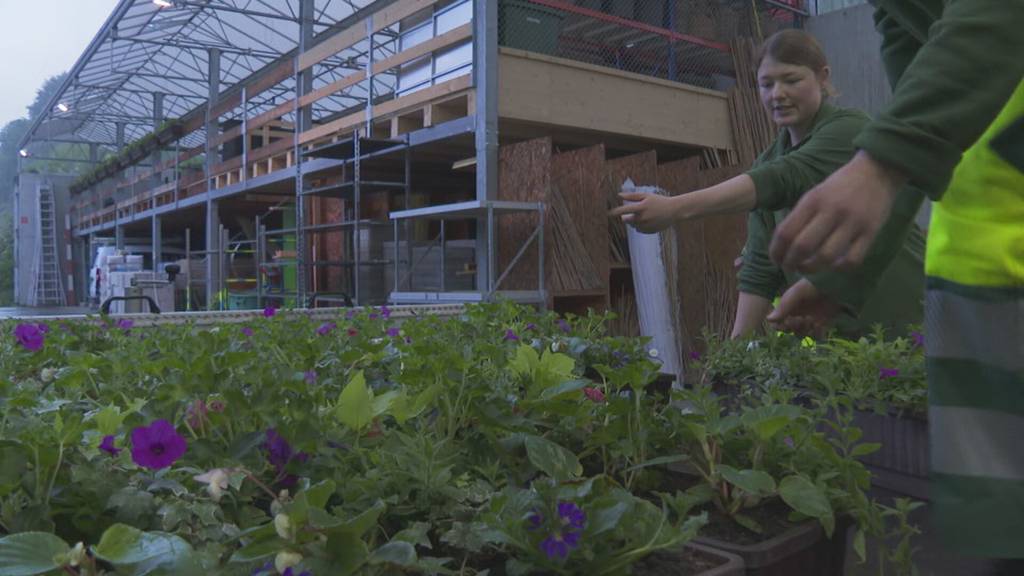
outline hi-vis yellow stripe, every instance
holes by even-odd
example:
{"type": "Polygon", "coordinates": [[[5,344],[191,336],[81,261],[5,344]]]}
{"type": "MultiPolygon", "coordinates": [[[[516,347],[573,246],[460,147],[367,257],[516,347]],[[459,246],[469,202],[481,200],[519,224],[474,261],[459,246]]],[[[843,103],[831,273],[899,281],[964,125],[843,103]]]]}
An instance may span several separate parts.
{"type": "Polygon", "coordinates": [[[964,155],[942,200],[933,206],[926,253],[926,274],[966,285],[987,287],[1024,286],[1024,174],[998,156],[988,145],[990,140],[1013,121],[1024,116],[1024,82],[1022,82],[999,115],[981,138],[964,155]]]}

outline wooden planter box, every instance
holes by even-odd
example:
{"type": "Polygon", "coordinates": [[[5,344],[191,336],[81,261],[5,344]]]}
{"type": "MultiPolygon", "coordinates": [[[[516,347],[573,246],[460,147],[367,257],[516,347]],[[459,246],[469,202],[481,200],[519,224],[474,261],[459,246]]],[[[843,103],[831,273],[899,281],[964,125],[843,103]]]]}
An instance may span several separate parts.
{"type": "Polygon", "coordinates": [[[825,538],[824,531],[816,521],[809,521],[796,526],[777,536],[757,544],[741,545],[707,537],[696,537],[695,543],[736,555],[744,561],[746,576],[842,576],[845,567],[848,523],[839,520],[831,540],[825,538]]]}
{"type": "Polygon", "coordinates": [[[745,572],[743,560],[736,555],[695,543],[688,543],[683,549],[672,551],[663,550],[655,553],[650,557],[642,559],[632,566],[632,573],[637,576],[744,576],[745,572]],[[713,567],[695,572],[689,562],[692,556],[697,556],[713,565],[713,567]]]}
{"type": "Polygon", "coordinates": [[[881,448],[874,453],[862,457],[862,462],[872,470],[873,483],[881,487],[924,500],[928,499],[927,483],[929,471],[929,454],[928,423],[926,419],[913,415],[880,414],[857,410],[852,423],[863,431],[862,442],[881,444],[881,448]]]}

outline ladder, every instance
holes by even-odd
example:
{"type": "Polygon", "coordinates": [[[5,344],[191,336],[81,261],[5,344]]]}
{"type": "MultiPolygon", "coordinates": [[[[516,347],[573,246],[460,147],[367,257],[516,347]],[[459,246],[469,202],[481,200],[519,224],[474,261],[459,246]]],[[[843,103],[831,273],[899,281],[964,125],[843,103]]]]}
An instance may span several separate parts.
{"type": "Polygon", "coordinates": [[[61,277],[57,238],[56,211],[52,189],[46,186],[38,188],[38,241],[36,253],[36,273],[34,281],[34,306],[66,306],[66,298],[61,277]]]}

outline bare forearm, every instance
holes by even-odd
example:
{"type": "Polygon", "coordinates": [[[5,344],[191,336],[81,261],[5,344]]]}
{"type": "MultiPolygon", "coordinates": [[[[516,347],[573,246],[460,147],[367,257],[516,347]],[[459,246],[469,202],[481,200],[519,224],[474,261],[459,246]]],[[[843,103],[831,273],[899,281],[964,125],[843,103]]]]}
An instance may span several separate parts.
{"type": "Polygon", "coordinates": [[[761,326],[772,308],[771,302],[767,298],[740,291],[738,301],[736,315],[732,332],[731,338],[742,338],[750,335],[761,326]]]}

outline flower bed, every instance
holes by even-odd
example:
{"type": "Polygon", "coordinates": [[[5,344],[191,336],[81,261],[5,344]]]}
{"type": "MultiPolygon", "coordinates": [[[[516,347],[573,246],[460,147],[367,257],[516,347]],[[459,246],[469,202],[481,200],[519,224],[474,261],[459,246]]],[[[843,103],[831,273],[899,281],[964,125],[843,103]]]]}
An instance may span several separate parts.
{"type": "Polygon", "coordinates": [[[828,532],[838,516],[851,515],[870,534],[883,530],[882,513],[862,496],[867,474],[851,455],[857,439],[836,443],[818,431],[811,411],[773,401],[750,403],[748,416],[731,420],[706,403],[697,411],[679,410],[680,402],[711,402],[706,398],[647,391],[658,374],[641,341],[606,337],[603,317],[563,319],[507,304],[470,307],[458,318],[421,317],[397,323],[385,307],[318,321],[270,311],[246,324],[134,326],[129,320],[94,319],[50,325],[0,324],[0,401],[0,573],[149,574],[387,574],[391,573],[622,574],[645,568],[636,562],[660,551],[680,551],[717,512],[751,530],[745,511],[769,502],[784,502],[793,523],[813,517],[828,532]],[[705,480],[692,490],[664,490],[667,464],[700,463],[705,480]]]}

